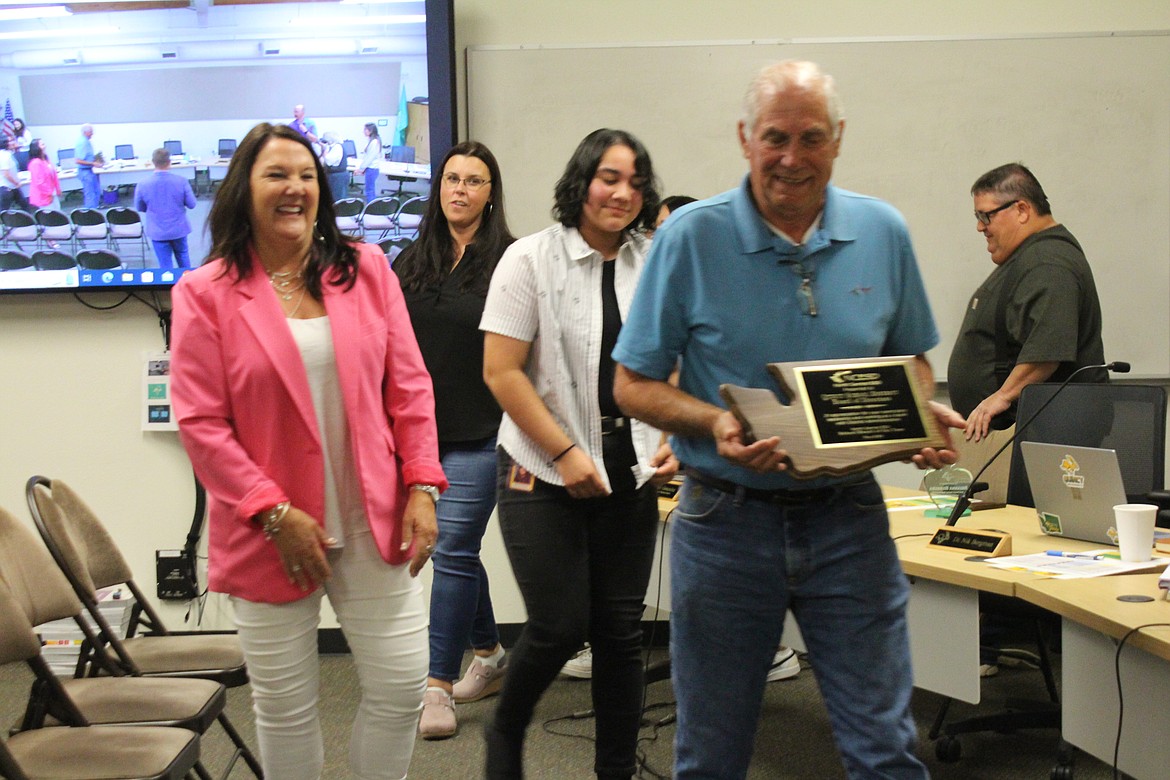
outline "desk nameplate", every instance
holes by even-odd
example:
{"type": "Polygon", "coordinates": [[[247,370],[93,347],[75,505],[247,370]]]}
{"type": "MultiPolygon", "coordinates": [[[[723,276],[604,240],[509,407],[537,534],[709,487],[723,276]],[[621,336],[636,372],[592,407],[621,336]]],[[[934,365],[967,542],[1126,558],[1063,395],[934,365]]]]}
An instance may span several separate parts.
{"type": "Polygon", "coordinates": [[[943,526],[935,532],[928,543],[928,548],[980,555],[984,557],[1000,557],[1010,555],[1012,550],[1011,534],[996,531],[963,529],[952,526],[943,526]]]}

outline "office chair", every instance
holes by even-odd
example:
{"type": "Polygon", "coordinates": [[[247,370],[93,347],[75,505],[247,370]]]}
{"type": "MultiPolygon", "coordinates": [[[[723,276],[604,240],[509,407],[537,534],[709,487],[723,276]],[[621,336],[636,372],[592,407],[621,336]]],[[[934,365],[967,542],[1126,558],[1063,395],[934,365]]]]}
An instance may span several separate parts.
{"type": "Polygon", "coordinates": [[[403,202],[395,216],[396,232],[396,238],[405,236],[416,237],[422,218],[426,211],[428,198],[426,195],[409,199],[403,202]]]}
{"type": "Polygon", "coordinates": [[[17,250],[4,249],[0,249],[0,272],[6,271],[23,270],[30,270],[35,267],[31,257],[17,250]]]}
{"type": "Polygon", "coordinates": [[[363,236],[363,229],[361,217],[365,203],[359,198],[342,198],[334,201],[335,219],[338,228],[342,233],[358,237],[363,236]]]}
{"type": "Polygon", "coordinates": [[[68,270],[76,267],[77,264],[73,256],[66,252],[61,250],[38,250],[32,254],[32,260],[37,270],[68,270]]]}
{"type": "Polygon", "coordinates": [[[363,233],[367,235],[373,232],[378,232],[378,242],[384,239],[397,227],[394,219],[399,207],[398,199],[391,197],[380,197],[367,202],[360,217],[363,233]]]}
{"type": "Polygon", "coordinates": [[[15,209],[0,211],[0,225],[3,229],[3,240],[5,244],[15,244],[18,250],[25,251],[24,244],[31,244],[35,246],[39,239],[40,229],[32,215],[21,210],[15,209]]]}
{"type": "Polygon", "coordinates": [[[108,247],[109,237],[109,227],[103,214],[100,210],[86,207],[80,207],[72,210],[70,218],[74,228],[74,247],[75,251],[86,248],[87,242],[99,242],[103,247],[108,247]]]}
{"type": "MultiPolygon", "coordinates": [[[[76,711],[91,725],[167,726],[186,729],[201,735],[209,730],[226,705],[226,689],[219,683],[208,680],[182,680],[127,677],[77,678],[60,679],[53,671],[43,654],[26,660],[34,679],[20,731],[67,724],[76,711]]],[[[82,615],[82,605],[44,547],[29,528],[0,507],[0,580],[32,626],[59,620],[73,620],[92,647],[96,641],[92,629],[82,615]]],[[[209,777],[201,765],[194,769],[202,777],[209,777]]]]}
{"type": "Polygon", "coordinates": [[[358,157],[356,146],[356,144],[353,140],[347,139],[343,141],[343,150],[344,156],[348,159],[358,157]]]}
{"type": "Polygon", "coordinates": [[[122,247],[122,242],[127,242],[137,247],[139,256],[143,261],[144,267],[148,249],[141,213],[125,206],[108,209],[105,215],[109,231],[109,243],[121,256],[125,257],[122,247]]]}
{"type": "Polygon", "coordinates": [[[48,208],[43,208],[36,211],[33,216],[40,227],[40,234],[41,248],[56,248],[51,245],[60,242],[72,242],[74,231],[73,224],[65,213],[59,210],[48,208]]]}
{"type": "MultiPolygon", "coordinates": [[[[92,677],[104,673],[127,674],[135,676],[210,679],[232,688],[247,683],[247,672],[239,642],[233,634],[171,634],[134,580],[129,566],[106,529],[89,507],[63,482],[35,475],[26,482],[26,497],[33,521],[49,552],[83,604],[107,655],[79,660],[79,668],[92,677]],[[120,639],[98,607],[97,590],[118,585],[125,586],[136,601],[124,639],[120,639]],[[113,663],[113,669],[101,666],[105,657],[113,663]],[[148,633],[136,637],[139,627],[148,633]]],[[[232,762],[241,756],[257,779],[264,777],[259,763],[224,712],[217,719],[235,746],[232,762]]]]}
{"type": "Polygon", "coordinates": [[[126,267],[118,255],[108,250],[97,249],[99,250],[83,250],[77,253],[76,260],[79,267],[89,270],[116,270],[126,267]]]}
{"type": "MultiPolygon", "coordinates": [[[[1081,383],[1069,385],[1052,404],[1022,433],[1013,446],[1013,460],[1009,479],[1008,502],[1020,506],[1035,506],[1019,449],[1021,441],[1033,441],[1112,449],[1116,450],[1127,498],[1143,502],[1151,491],[1160,491],[1164,488],[1166,396],[1164,388],[1158,386],[1106,383],[1081,383]]],[[[1020,398],[1017,419],[1024,420],[1052,396],[1059,384],[1037,384],[1025,388],[1020,398]]]]}
{"type": "MultiPolygon", "coordinates": [[[[1127,495],[1140,498],[1163,487],[1167,395],[1162,387],[1108,383],[1069,384],[1016,439],[1007,492],[1008,504],[1034,506],[1019,445],[1023,440],[1108,448],[1116,450],[1127,495]]],[[[1017,599],[980,593],[980,609],[984,615],[1028,626],[1036,644],[1035,657],[1025,651],[1001,650],[999,655],[1037,661],[1050,699],[1046,702],[1007,701],[1005,711],[949,723],[944,721],[952,699],[945,699],[928,736],[935,741],[936,758],[947,763],[961,758],[960,734],[991,730],[1001,732],[1032,728],[1061,728],[1060,704],[1049,656],[1049,631],[1059,622],[1054,614],[1017,599]]],[[[1017,420],[1027,420],[1059,389],[1059,384],[1037,384],[1024,388],[1018,405],[1017,420]]],[[[1071,772],[1071,747],[1062,744],[1053,777],[1071,772]]]]}
{"type": "Polygon", "coordinates": [[[388,159],[393,162],[411,163],[415,163],[415,148],[411,146],[391,146],[388,159]]]}
{"type": "MultiPolygon", "coordinates": [[[[129,777],[147,780],[181,780],[196,768],[199,756],[199,736],[194,731],[174,727],[106,725],[94,727],[67,694],[62,694],[60,711],[65,727],[25,729],[0,740],[0,775],[11,780],[122,780],[129,777]]],[[[0,664],[24,662],[32,666],[42,664],[40,640],[6,583],[0,581],[0,664]]]]}
{"type": "Polygon", "coordinates": [[[201,195],[210,195],[213,190],[213,182],[211,176],[210,168],[199,168],[197,167],[194,172],[192,185],[194,193],[198,198],[201,195]]]}

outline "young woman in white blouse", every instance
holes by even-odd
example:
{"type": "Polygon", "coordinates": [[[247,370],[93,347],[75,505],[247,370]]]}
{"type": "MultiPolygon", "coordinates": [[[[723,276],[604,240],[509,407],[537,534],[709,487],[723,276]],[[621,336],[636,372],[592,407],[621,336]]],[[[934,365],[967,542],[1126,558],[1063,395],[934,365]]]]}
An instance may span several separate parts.
{"type": "Polygon", "coordinates": [[[523,737],[538,699],[584,640],[593,647],[593,704],[596,715],[595,773],[603,778],[628,778],[634,775],[643,683],[640,653],[642,604],[651,569],[657,523],[656,487],[672,477],[678,465],[657,430],[621,415],[612,394],[614,363],[610,355],[644,264],[648,243],[640,229],[654,224],[660,201],[650,158],[641,142],[625,131],[604,129],[591,133],[579,144],[555,189],[554,226],[515,242],[504,254],[493,276],[481,325],[485,333],[484,378],[505,413],[500,429],[497,495],[501,531],[529,618],[514,649],[494,719],[487,729],[487,778],[521,777],[523,737]]]}

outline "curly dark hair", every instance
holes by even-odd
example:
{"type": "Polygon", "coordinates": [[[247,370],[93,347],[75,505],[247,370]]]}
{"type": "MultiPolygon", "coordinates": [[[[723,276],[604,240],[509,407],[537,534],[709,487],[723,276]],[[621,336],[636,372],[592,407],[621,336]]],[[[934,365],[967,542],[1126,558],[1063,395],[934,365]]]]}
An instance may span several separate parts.
{"type": "Polygon", "coordinates": [[[207,224],[212,239],[208,259],[222,257],[225,264],[224,274],[234,270],[238,280],[247,277],[253,270],[251,252],[253,237],[251,221],[252,199],[250,175],[261,150],[273,139],[289,140],[302,145],[314,160],[316,175],[323,196],[319,201],[314,232],[315,240],[305,270],[305,287],[314,298],[321,300],[323,278],[327,272],[331,273],[330,283],[350,289],[355,282],[358,270],[358,257],[354,245],[355,241],[341,233],[336,224],[333,203],[328,199],[325,170],[306,138],[288,126],[262,123],[252,128],[237,147],[210,211],[207,224]]]}
{"type": "Polygon", "coordinates": [[[584,204],[588,197],[588,191],[604,153],[612,146],[619,145],[626,146],[634,152],[636,178],[642,182],[639,189],[643,197],[643,207],[628,229],[653,229],[659,208],[660,197],[658,189],[659,183],[655,176],[649,153],[639,140],[627,131],[603,128],[592,132],[583,139],[573,154],[555,188],[555,202],[552,212],[553,217],[567,227],[579,227],[584,204]]]}
{"type": "Polygon", "coordinates": [[[504,207],[504,193],[502,177],[497,160],[488,147],[478,141],[465,141],[452,147],[438,166],[434,167],[430,192],[426,212],[421,221],[418,238],[395,259],[393,267],[404,290],[416,291],[438,287],[451,271],[454,264],[454,246],[446,217],[443,212],[441,192],[443,173],[449,160],[455,156],[476,157],[488,168],[491,190],[474,241],[467,247],[462,262],[475,263],[475,273],[464,277],[464,290],[486,295],[492,273],[505,249],[515,240],[507,225],[504,207]]]}

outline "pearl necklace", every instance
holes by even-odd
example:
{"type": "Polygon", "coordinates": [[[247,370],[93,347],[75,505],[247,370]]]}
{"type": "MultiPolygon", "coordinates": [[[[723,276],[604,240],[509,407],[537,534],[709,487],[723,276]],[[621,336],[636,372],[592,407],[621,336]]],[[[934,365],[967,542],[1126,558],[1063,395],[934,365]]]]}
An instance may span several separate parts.
{"type": "Polygon", "coordinates": [[[290,301],[295,293],[305,288],[302,266],[295,271],[277,272],[269,272],[268,276],[272,287],[285,302],[290,301]]]}

